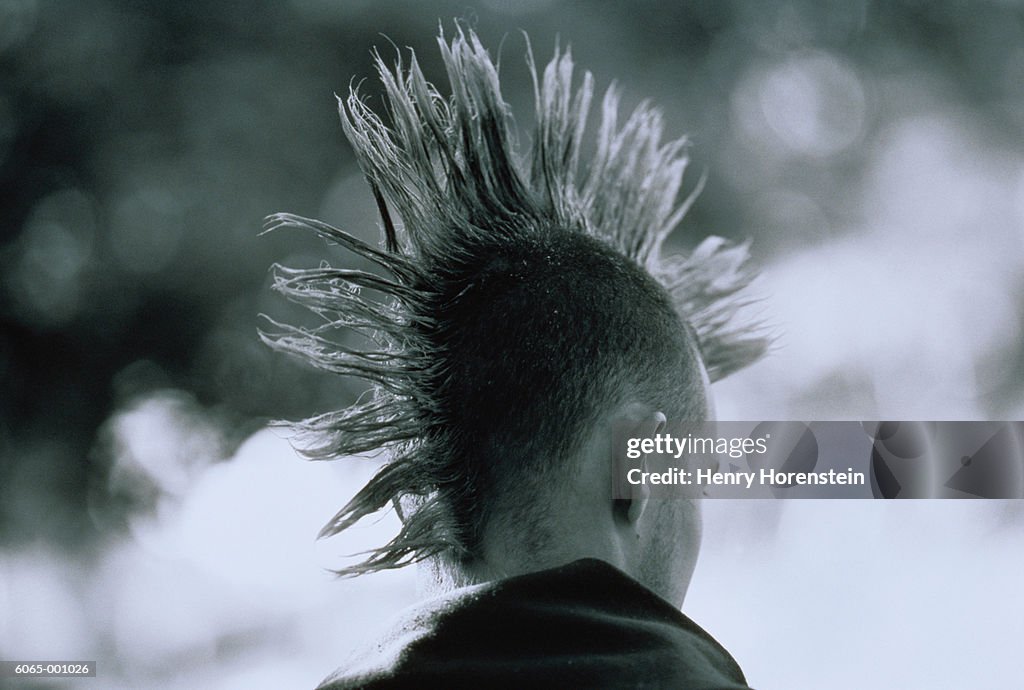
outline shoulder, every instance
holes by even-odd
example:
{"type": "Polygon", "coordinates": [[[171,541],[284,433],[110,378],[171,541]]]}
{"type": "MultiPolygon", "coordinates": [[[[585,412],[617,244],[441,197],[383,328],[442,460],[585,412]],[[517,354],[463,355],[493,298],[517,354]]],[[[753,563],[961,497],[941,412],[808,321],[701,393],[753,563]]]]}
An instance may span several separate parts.
{"type": "Polygon", "coordinates": [[[457,591],[411,608],[396,619],[386,635],[365,648],[361,655],[325,682],[320,690],[449,686],[506,687],[585,687],[602,688],[639,687],[746,688],[744,676],[728,652],[700,627],[653,592],[603,561],[587,559],[556,568],[457,591]]]}

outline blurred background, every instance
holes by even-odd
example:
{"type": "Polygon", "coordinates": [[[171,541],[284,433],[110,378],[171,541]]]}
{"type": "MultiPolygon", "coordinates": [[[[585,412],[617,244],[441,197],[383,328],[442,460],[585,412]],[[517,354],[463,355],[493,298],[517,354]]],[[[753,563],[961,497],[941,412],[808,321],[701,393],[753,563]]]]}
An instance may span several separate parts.
{"type": "MultiPolygon", "coordinates": [[[[260,312],[294,323],[302,318],[268,290],[270,264],[352,263],[341,251],[294,232],[258,236],[263,216],[280,210],[318,217],[371,240],[377,236],[374,206],[341,133],[333,94],[372,74],[371,48],[413,47],[429,78],[444,86],[434,36],[455,17],[465,19],[500,58],[505,94],[526,128],[531,111],[523,29],[542,61],[560,39],[603,88],[616,79],[629,106],[648,96],[664,109],[671,133],[692,138],[690,190],[705,171],[707,186],[671,242],[685,249],[709,234],[753,240],[763,312],[781,337],[772,358],[717,385],[719,416],[728,419],[1022,419],[1024,411],[1024,5],[1013,0],[872,2],[857,0],[622,2],[289,0],[156,2],[151,0],[0,0],[0,659],[97,659],[99,679],[33,682],[30,687],[177,688],[311,688],[342,661],[348,645],[416,597],[411,571],[336,582],[325,570],[395,526],[391,515],[342,539],[313,543],[316,531],[375,468],[369,459],[316,465],[299,460],[267,420],[299,417],[349,404],[362,389],[269,353],[256,336],[260,312]]],[[[1013,660],[1024,635],[1024,509],[1019,501],[753,502],[708,502],[705,551],[685,609],[731,649],[757,688],[992,688],[1020,681],[1013,660]]]]}

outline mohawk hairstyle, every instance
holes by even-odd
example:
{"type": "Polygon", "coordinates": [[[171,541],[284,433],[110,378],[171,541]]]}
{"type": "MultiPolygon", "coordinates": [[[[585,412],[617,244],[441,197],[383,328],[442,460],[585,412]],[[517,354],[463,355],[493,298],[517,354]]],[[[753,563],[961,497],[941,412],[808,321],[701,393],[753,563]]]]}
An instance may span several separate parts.
{"type": "MultiPolygon", "coordinates": [[[[557,277],[573,265],[595,292],[614,290],[615,327],[628,336],[603,335],[578,353],[582,358],[639,352],[630,367],[660,345],[637,346],[646,329],[628,323],[634,303],[647,302],[650,319],[669,319],[675,332],[691,326],[712,382],[756,361],[769,345],[759,329],[737,324],[736,312],[747,303],[738,296],[754,276],[746,265],[749,249],[711,236],[688,255],[661,256],[662,244],[689,208],[699,189],[681,201],[678,196],[687,162],[685,139],[663,141],[663,116],[644,102],[620,123],[618,91],[612,86],[603,94],[593,159],[581,165],[581,145],[594,91],[592,74],[576,77],[571,52],[557,50],[539,78],[530,49],[526,58],[533,80],[536,128],[529,151],[519,152],[509,107],[500,93],[498,70],[474,33],[459,27],[450,43],[440,34],[438,41],[452,92],[447,98],[426,80],[412,52],[406,68],[399,56],[393,68],[375,55],[389,121],[373,112],[354,86],[339,106],[342,124],[378,206],[384,243],[380,249],[323,222],[281,213],[267,218],[267,231],[286,226],[308,229],[377,264],[387,275],[327,266],[302,271],[274,266],[274,289],[325,319],[322,326],[310,329],[271,322],[276,332],[260,332],[265,342],[328,371],[365,379],[375,391],[354,406],[295,423],[297,447],[311,459],[329,459],[384,449],[389,461],[321,531],[321,537],[336,534],[391,503],[414,504],[396,538],[339,574],[350,575],[396,567],[431,556],[471,557],[479,544],[479,524],[466,515],[487,510],[487,492],[497,485],[492,464],[511,442],[521,443],[512,463],[533,452],[559,457],[571,446],[536,448],[530,434],[551,421],[538,413],[513,434],[480,440],[472,427],[486,413],[521,407],[529,415],[539,382],[528,378],[548,375],[560,365],[558,347],[572,348],[591,322],[586,314],[561,318],[552,294],[572,289],[571,279],[557,277]],[[548,348],[528,325],[510,331],[521,354],[510,354],[497,345],[464,347],[467,304],[497,320],[520,318],[502,309],[542,310],[557,344],[548,348]],[[337,329],[356,331],[374,344],[370,350],[340,343],[330,337],[337,329]],[[503,389],[480,397],[501,366],[511,370],[503,389]]],[[[586,397],[609,391],[576,375],[565,383],[564,408],[585,407],[586,397]]],[[[599,298],[587,296],[571,299],[583,309],[599,298]]],[[[593,404],[580,418],[594,419],[593,404]]]]}

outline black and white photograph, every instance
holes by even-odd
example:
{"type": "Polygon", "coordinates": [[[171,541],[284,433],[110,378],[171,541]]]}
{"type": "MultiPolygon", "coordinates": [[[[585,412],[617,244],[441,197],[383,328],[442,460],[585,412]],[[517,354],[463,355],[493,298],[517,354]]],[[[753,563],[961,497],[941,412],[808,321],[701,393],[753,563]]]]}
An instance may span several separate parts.
{"type": "Polygon", "coordinates": [[[798,690],[990,690],[1024,687],[1019,660],[1024,628],[1024,4],[1016,0],[780,1],[332,0],[0,0],[0,689],[237,690],[392,688],[632,688],[798,690]]]}

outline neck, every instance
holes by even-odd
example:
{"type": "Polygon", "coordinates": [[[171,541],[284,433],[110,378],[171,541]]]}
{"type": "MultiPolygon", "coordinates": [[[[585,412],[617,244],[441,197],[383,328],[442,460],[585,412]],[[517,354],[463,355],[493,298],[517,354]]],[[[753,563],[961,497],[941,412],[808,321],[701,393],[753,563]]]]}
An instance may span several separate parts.
{"type": "Polygon", "coordinates": [[[484,583],[557,567],[584,558],[593,558],[605,561],[634,577],[638,576],[629,557],[609,524],[603,531],[598,520],[580,518],[581,512],[566,510],[551,519],[542,537],[538,538],[537,530],[529,530],[527,535],[521,530],[508,530],[486,529],[480,557],[465,563],[453,564],[439,558],[424,563],[420,570],[419,587],[422,594],[436,594],[460,587],[484,583]]]}

